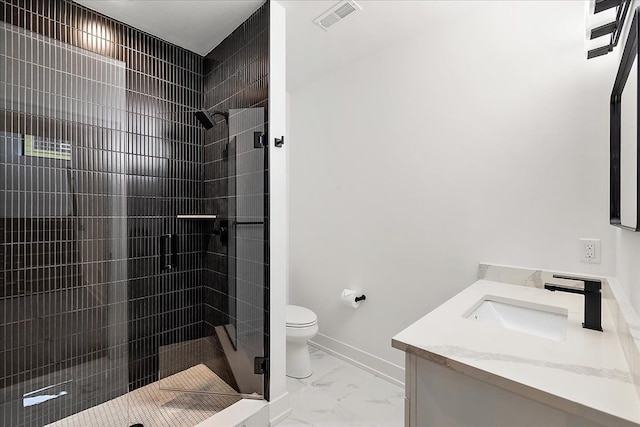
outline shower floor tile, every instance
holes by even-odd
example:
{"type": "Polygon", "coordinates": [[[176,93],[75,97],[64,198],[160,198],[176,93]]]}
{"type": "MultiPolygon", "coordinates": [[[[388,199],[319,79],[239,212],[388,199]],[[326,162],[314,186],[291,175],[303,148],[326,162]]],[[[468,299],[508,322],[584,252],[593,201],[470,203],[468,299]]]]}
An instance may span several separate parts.
{"type": "Polygon", "coordinates": [[[278,427],[398,427],[404,426],[404,390],[376,376],[313,347],[310,348],[313,375],[305,379],[297,379],[287,378],[287,387],[293,412],[289,418],[278,424],[278,427]]]}
{"type": "Polygon", "coordinates": [[[192,427],[240,400],[236,392],[206,366],[201,364],[134,391],[122,396],[49,425],[49,427],[125,427],[139,422],[146,427],[192,427]],[[192,393],[166,390],[166,388],[198,391],[198,393],[192,393]],[[231,396],[205,394],[212,392],[231,394],[231,396]]]}

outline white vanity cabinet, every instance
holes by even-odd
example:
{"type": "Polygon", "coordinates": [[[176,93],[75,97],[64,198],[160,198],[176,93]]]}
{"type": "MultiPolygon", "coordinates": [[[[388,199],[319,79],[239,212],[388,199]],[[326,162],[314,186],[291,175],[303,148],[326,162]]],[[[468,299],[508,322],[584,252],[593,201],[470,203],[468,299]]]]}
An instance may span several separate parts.
{"type": "Polygon", "coordinates": [[[406,374],[405,427],[517,427],[521,426],[570,427],[640,427],[640,403],[634,375],[628,366],[611,313],[605,307],[601,313],[604,332],[582,329],[584,299],[579,295],[547,291],[543,289],[483,280],[479,280],[392,338],[392,346],[406,353],[406,374]],[[518,307],[552,313],[561,313],[564,318],[562,322],[530,327],[526,323],[518,330],[510,324],[485,322],[471,313],[487,301],[502,301],[518,307]],[[547,334],[544,328],[553,330],[559,334],[547,334]]]}
{"type": "Polygon", "coordinates": [[[458,372],[439,364],[411,354],[406,354],[406,374],[405,427],[446,427],[496,427],[500,426],[519,427],[543,426],[548,427],[602,427],[603,425],[540,403],[458,372]]]}

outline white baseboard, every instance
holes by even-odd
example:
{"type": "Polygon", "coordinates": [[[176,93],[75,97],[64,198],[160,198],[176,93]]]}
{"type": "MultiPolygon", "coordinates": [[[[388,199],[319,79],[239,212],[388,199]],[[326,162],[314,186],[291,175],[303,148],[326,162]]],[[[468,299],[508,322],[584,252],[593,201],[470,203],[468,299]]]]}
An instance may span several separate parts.
{"type": "Polygon", "coordinates": [[[399,387],[404,388],[404,381],[405,377],[404,368],[387,361],[376,356],[345,343],[322,334],[318,333],[313,339],[309,341],[309,344],[345,361],[365,370],[399,387]]]}
{"type": "Polygon", "coordinates": [[[274,399],[269,402],[269,425],[274,426],[278,423],[282,421],[290,416],[292,411],[289,400],[289,393],[285,392],[280,396],[274,399]]]}

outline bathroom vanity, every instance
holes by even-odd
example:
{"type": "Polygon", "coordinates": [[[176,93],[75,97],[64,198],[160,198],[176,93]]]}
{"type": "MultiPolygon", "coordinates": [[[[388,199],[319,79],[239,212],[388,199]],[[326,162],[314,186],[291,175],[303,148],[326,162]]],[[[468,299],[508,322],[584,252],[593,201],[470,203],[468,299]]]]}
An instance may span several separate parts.
{"type": "Polygon", "coordinates": [[[602,332],[583,328],[584,296],[544,290],[545,282],[571,286],[577,284],[554,278],[550,272],[483,265],[480,269],[479,280],[395,336],[391,345],[406,352],[406,376],[405,427],[454,426],[640,426],[639,374],[640,362],[637,342],[630,332],[637,327],[625,320],[634,314],[619,304],[611,287],[611,279],[603,281],[602,332]]]}

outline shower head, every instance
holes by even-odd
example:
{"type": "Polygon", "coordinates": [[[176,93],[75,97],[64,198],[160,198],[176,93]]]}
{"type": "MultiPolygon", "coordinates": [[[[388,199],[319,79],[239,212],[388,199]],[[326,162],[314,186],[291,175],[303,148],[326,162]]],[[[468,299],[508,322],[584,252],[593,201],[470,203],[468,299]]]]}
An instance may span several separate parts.
{"type": "Polygon", "coordinates": [[[215,111],[213,113],[209,113],[209,111],[205,109],[202,109],[195,112],[195,115],[198,120],[203,126],[207,130],[213,128],[217,123],[213,116],[218,115],[222,115],[227,123],[229,117],[228,113],[221,112],[215,111]]]}
{"type": "Polygon", "coordinates": [[[207,130],[212,128],[216,125],[216,121],[215,120],[210,113],[206,110],[202,109],[202,110],[197,111],[196,110],[195,115],[198,120],[204,127],[207,130]]]}

